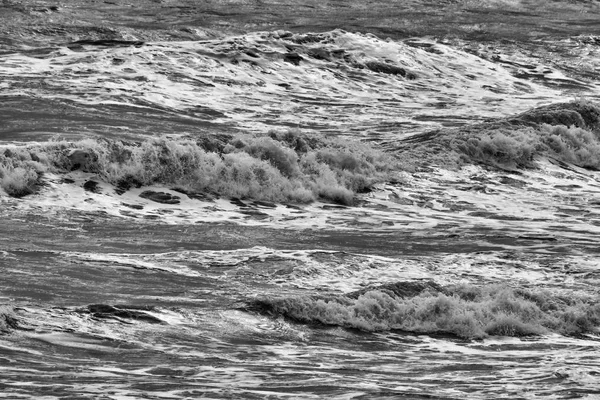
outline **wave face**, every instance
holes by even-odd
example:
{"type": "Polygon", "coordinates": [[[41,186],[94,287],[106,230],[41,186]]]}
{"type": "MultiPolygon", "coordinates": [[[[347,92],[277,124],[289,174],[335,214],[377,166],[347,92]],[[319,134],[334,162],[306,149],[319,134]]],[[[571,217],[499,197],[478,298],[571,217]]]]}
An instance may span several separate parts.
{"type": "Polygon", "coordinates": [[[432,131],[415,135],[399,143],[390,144],[409,165],[444,164],[458,168],[462,165],[478,163],[516,170],[536,167],[536,160],[550,157],[555,160],[588,169],[596,170],[600,168],[599,150],[600,136],[599,124],[600,110],[596,104],[584,100],[568,103],[558,103],[529,110],[523,113],[492,121],[460,128],[432,131]]]}
{"type": "MultiPolygon", "coordinates": [[[[154,185],[171,185],[184,194],[194,194],[198,197],[215,196],[266,201],[307,203],[320,198],[348,205],[353,204],[354,193],[367,190],[375,183],[393,179],[396,161],[388,155],[371,147],[359,143],[303,135],[296,131],[289,131],[283,134],[272,133],[264,136],[241,136],[195,141],[191,139],[150,139],[141,143],[88,139],[75,142],[57,141],[19,147],[9,146],[0,155],[0,188],[12,197],[22,197],[36,192],[44,183],[44,173],[65,174],[73,170],[96,174],[97,178],[115,186],[119,195],[131,188],[154,185]]],[[[95,192],[98,181],[89,181],[86,191],[95,192]]],[[[161,202],[176,204],[175,199],[165,199],[161,202]]]]}
{"type": "Polygon", "coordinates": [[[425,39],[412,39],[399,42],[381,39],[373,35],[335,31],[315,34],[296,34],[284,31],[255,33],[221,39],[186,42],[151,43],[103,41],[80,41],[39,54],[18,52],[2,56],[2,99],[11,113],[25,115],[21,105],[23,101],[36,101],[36,120],[45,122],[43,127],[26,124],[5,127],[5,135],[36,136],[57,133],[71,135],[74,129],[106,135],[134,135],[169,134],[194,133],[198,131],[232,129],[260,132],[277,127],[294,127],[318,131],[322,134],[333,133],[372,138],[397,138],[397,131],[408,133],[445,125],[460,125],[470,121],[514,113],[557,98],[563,91],[518,77],[503,65],[440,43],[425,39]],[[137,116],[133,125],[126,115],[137,116]]]}
{"type": "MultiPolygon", "coordinates": [[[[271,396],[287,398],[290,394],[316,398],[325,394],[342,398],[349,389],[360,396],[418,395],[453,396],[447,384],[474,392],[479,399],[499,392],[509,382],[537,394],[574,388],[594,395],[596,389],[598,306],[598,275],[595,257],[586,261],[578,254],[563,256],[502,251],[462,252],[449,257],[439,239],[431,251],[414,256],[393,255],[390,247],[387,256],[350,253],[355,246],[339,240],[335,250],[301,250],[324,239],[311,241],[309,231],[300,236],[279,231],[279,244],[286,243],[295,250],[253,247],[240,243],[240,237],[258,241],[268,233],[260,228],[237,232],[231,225],[219,229],[213,225],[190,227],[181,233],[182,225],[165,226],[97,219],[95,229],[76,227],[83,220],[52,217],[53,226],[32,218],[36,233],[9,221],[1,229],[12,228],[12,245],[2,238],[4,277],[1,288],[5,305],[0,313],[7,322],[0,332],[2,381],[9,394],[28,398],[41,395],[64,397],[79,395],[94,397],[110,393],[132,396],[141,393],[158,397],[182,397],[209,393],[214,397],[261,397],[266,390],[271,396]],[[13,239],[25,231],[38,248],[20,249],[13,239]],[[483,373],[494,381],[476,378],[483,373]],[[51,238],[70,237],[69,241],[51,238]]],[[[408,236],[394,242],[393,247],[417,245],[420,239],[408,236]]]]}
{"type": "Polygon", "coordinates": [[[600,279],[598,252],[600,237],[600,110],[599,105],[600,41],[594,31],[600,10],[594,1],[350,1],[187,1],[87,2],[64,0],[60,2],[0,1],[0,398],[296,399],[461,398],[477,399],[594,398],[600,395],[600,279]]]}
{"type": "Polygon", "coordinates": [[[274,316],[283,316],[292,320],[307,323],[339,326],[363,330],[368,332],[398,330],[420,334],[450,334],[469,339],[486,337],[490,335],[515,336],[539,335],[550,332],[571,335],[596,332],[600,319],[600,309],[596,299],[559,298],[547,293],[537,293],[497,286],[485,287],[462,286],[442,288],[432,283],[408,282],[400,282],[337,297],[306,297],[258,300],[247,307],[274,316]]]}

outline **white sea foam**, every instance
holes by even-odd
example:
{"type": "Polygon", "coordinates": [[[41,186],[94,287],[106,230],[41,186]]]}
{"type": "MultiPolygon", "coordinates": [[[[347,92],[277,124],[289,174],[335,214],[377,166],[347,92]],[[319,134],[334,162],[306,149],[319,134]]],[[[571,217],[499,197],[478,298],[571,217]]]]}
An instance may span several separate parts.
{"type": "Polygon", "coordinates": [[[0,55],[0,74],[4,81],[2,96],[42,96],[46,98],[66,99],[85,104],[118,104],[195,112],[197,117],[220,123],[232,122],[245,129],[263,131],[274,126],[306,125],[339,132],[372,132],[387,137],[385,125],[432,127],[438,125],[437,121],[497,117],[525,110],[542,102],[550,102],[560,97],[560,92],[514,76],[501,65],[439,43],[418,39],[402,42],[386,41],[371,35],[335,31],[312,36],[318,39],[310,43],[302,43],[302,35],[281,38],[277,33],[261,32],[223,39],[191,42],[148,43],[141,47],[100,48],[85,45],[76,52],[62,47],[43,59],[23,54],[0,55]],[[365,67],[370,61],[404,69],[414,80],[397,75],[374,72],[365,67]],[[291,50],[303,57],[298,66],[283,60],[291,50]],[[22,84],[23,79],[44,79],[44,87],[22,84]],[[202,117],[202,108],[212,111],[202,117]]]}
{"type": "MultiPolygon", "coordinates": [[[[141,225],[181,225],[181,237],[192,224],[233,223],[239,225],[302,231],[361,232],[367,240],[381,233],[398,236],[394,244],[408,247],[426,243],[447,247],[433,251],[385,257],[317,249],[285,250],[262,247],[224,251],[182,251],[142,253],[53,250],[52,255],[82,269],[121,268],[146,279],[157,277],[162,288],[170,275],[198,287],[128,296],[151,306],[145,313],[164,323],[152,324],[120,318],[91,318],[83,304],[61,308],[31,302],[15,311],[21,328],[2,337],[0,347],[20,353],[6,358],[17,366],[3,369],[0,381],[57,394],[103,396],[118,399],[138,398],[141,387],[157,398],[266,396],[303,398],[338,398],[418,395],[426,392],[441,397],[464,397],[464,392],[476,398],[551,396],[577,388],[594,389],[598,372],[598,337],[575,338],[551,334],[526,340],[493,336],[476,342],[393,333],[361,334],[339,328],[315,329],[285,321],[235,310],[223,298],[239,301],[259,296],[336,294],[402,280],[486,286],[502,283],[523,289],[545,289],[556,295],[596,295],[600,286],[596,257],[585,250],[597,242],[600,227],[596,201],[600,186],[598,173],[574,167],[566,169],[543,159],[538,168],[515,174],[469,166],[453,172],[435,165],[426,172],[403,173],[403,183],[378,184],[373,192],[359,195],[358,207],[338,207],[319,202],[294,208],[279,205],[260,209],[260,218],[249,216],[227,199],[197,200],[159,185],[120,194],[93,175],[75,171],[63,176],[46,174],[40,193],[19,200],[0,194],[1,215],[48,218],[35,224],[48,229],[78,213],[107,215],[107,225],[117,217],[141,225]],[[180,196],[180,204],[160,204],[138,196],[148,189],[180,196]],[[98,181],[98,193],[83,190],[84,182],[98,181]],[[452,253],[452,236],[458,246],[475,245],[452,253]],[[186,310],[162,305],[186,303],[186,310]]],[[[346,131],[355,136],[376,133],[385,140],[459,119],[486,118],[522,111],[539,102],[555,101],[564,92],[516,78],[505,60],[493,63],[445,45],[422,39],[395,43],[365,35],[337,32],[323,34],[323,40],[303,45],[270,32],[194,43],[151,43],[141,47],[59,49],[45,59],[18,54],[0,56],[1,96],[19,95],[71,100],[86,105],[118,104],[177,112],[197,110],[195,117],[261,131],[276,125],[304,125],[311,120],[322,133],[346,131]],[[403,68],[417,78],[377,73],[363,66],[376,61],[403,68]],[[352,62],[329,55],[329,60],[311,58],[307,52],[343,50],[352,62]],[[298,66],[282,60],[292,50],[304,57],[298,66]],[[382,127],[382,122],[408,127],[401,130],[382,127]],[[45,85],[25,85],[42,77],[45,85]],[[203,114],[196,105],[212,110],[203,114]]],[[[0,254],[7,275],[33,274],[27,260],[14,267],[20,257],[12,244],[0,254]]],[[[562,72],[535,67],[549,81],[567,80],[562,72]]],[[[85,236],[85,229],[75,221],[58,232],[85,236]]],[[[37,249],[47,242],[24,242],[17,246],[37,249]]]]}
{"type": "Polygon", "coordinates": [[[92,253],[82,253],[70,252],[64,254],[70,258],[74,258],[87,263],[92,264],[100,263],[115,268],[130,268],[165,272],[178,275],[191,276],[200,276],[197,272],[191,270],[187,267],[182,265],[175,265],[171,264],[167,265],[144,260],[151,257],[144,257],[143,255],[133,256],[118,254],[92,253]]]}
{"type": "MultiPolygon", "coordinates": [[[[437,167],[426,173],[414,172],[399,184],[377,184],[371,193],[358,196],[360,205],[356,207],[333,207],[319,202],[294,208],[283,205],[257,208],[248,203],[257,213],[249,215],[247,209],[226,199],[198,200],[161,186],[132,189],[118,196],[112,186],[95,179],[94,175],[75,171],[63,176],[47,174],[41,193],[16,200],[0,197],[4,205],[31,213],[63,213],[72,210],[82,212],[101,212],[109,216],[159,223],[190,225],[225,222],[242,225],[270,227],[281,229],[373,230],[382,232],[399,231],[418,232],[428,230],[442,236],[452,234],[460,236],[464,231],[482,229],[518,239],[539,238],[540,252],[548,242],[554,246],[573,241],[588,241],[600,233],[595,203],[600,191],[600,174],[573,166],[567,169],[549,161],[539,160],[537,169],[524,170],[516,177],[501,171],[490,171],[478,166],[466,166],[456,172],[437,167]],[[180,198],[179,204],[161,204],[139,196],[144,189],[164,192],[180,198]],[[85,191],[82,185],[89,180],[96,180],[98,192],[85,191]],[[72,179],[75,183],[65,183],[64,178],[72,179]]],[[[505,249],[517,249],[506,242],[505,249]]]]}

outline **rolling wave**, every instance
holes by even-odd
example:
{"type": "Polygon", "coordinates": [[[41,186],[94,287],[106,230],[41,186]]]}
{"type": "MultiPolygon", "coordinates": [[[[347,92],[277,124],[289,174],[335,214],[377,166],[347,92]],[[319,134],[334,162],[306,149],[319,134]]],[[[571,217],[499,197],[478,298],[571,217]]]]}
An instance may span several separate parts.
{"type": "Polygon", "coordinates": [[[562,90],[514,76],[514,72],[500,64],[435,41],[425,39],[385,40],[372,35],[335,30],[329,32],[300,34],[283,31],[250,33],[226,38],[191,42],[155,42],[92,40],[75,42],[41,53],[14,52],[0,56],[1,96],[11,115],[23,115],[23,102],[36,102],[38,125],[29,125],[25,118],[17,125],[6,126],[4,134],[19,137],[43,137],[53,133],[76,136],[84,132],[131,138],[159,133],[176,135],[237,129],[261,132],[274,128],[291,127],[378,139],[396,137],[399,130],[408,133],[443,126],[462,125],[470,121],[516,113],[560,97],[562,90]],[[158,126],[164,132],[154,132],[158,126]]]}
{"type": "Polygon", "coordinates": [[[600,170],[600,108],[596,104],[584,100],[568,103],[561,103],[535,108],[519,114],[487,122],[458,128],[432,131],[411,136],[405,140],[388,144],[412,165],[436,164],[454,168],[470,164],[481,164],[514,170],[535,167],[537,158],[547,158],[593,170],[600,170]]]}
{"type": "Polygon", "coordinates": [[[337,296],[306,296],[283,298],[268,298],[251,301],[245,309],[273,316],[282,316],[301,323],[331,325],[357,329],[371,332],[397,330],[415,333],[438,334],[450,334],[469,339],[493,336],[522,336],[546,334],[551,332],[569,335],[580,335],[586,333],[597,333],[600,325],[600,307],[594,298],[563,297],[544,292],[515,289],[502,285],[481,286],[465,285],[442,287],[432,282],[418,282],[398,282],[337,296]]]}
{"type": "MultiPolygon", "coordinates": [[[[367,190],[375,183],[392,179],[394,162],[393,158],[367,145],[356,142],[306,136],[292,130],[284,134],[271,133],[264,136],[236,136],[224,142],[218,138],[201,141],[190,139],[151,139],[140,143],[95,139],[88,139],[76,142],[51,142],[17,147],[9,146],[0,154],[0,186],[8,195],[19,197],[34,193],[43,182],[43,175],[47,172],[64,174],[75,169],[96,174],[101,179],[116,186],[121,193],[131,188],[158,184],[175,186],[185,193],[192,192],[200,196],[211,195],[272,201],[291,201],[304,203],[323,198],[344,204],[352,204],[354,193],[367,190]]],[[[163,203],[178,203],[173,196],[148,193],[144,196],[163,203]]],[[[85,189],[93,192],[96,186],[91,184],[85,189]]]]}
{"type": "Polygon", "coordinates": [[[136,4],[66,0],[58,4],[5,1],[0,5],[0,262],[0,385],[7,396],[27,398],[192,398],[365,398],[406,397],[481,398],[581,397],[598,395],[600,327],[598,248],[600,237],[600,106],[591,102],[598,98],[599,38],[589,35],[599,8],[590,1],[490,1],[326,2],[247,1],[161,2],[141,0],[136,4]]]}
{"type": "MultiPolygon", "coordinates": [[[[96,174],[98,178],[115,186],[121,193],[131,188],[158,184],[180,187],[184,193],[194,193],[198,196],[220,196],[281,202],[290,201],[305,203],[321,198],[345,204],[353,204],[353,194],[369,190],[375,183],[399,181],[401,173],[414,171],[424,165],[442,165],[446,168],[457,168],[469,164],[483,164],[509,169],[532,168],[539,157],[549,157],[558,161],[593,170],[600,169],[600,137],[600,108],[594,103],[579,101],[535,108],[517,115],[460,128],[431,131],[383,145],[392,148],[386,153],[369,144],[332,138],[324,138],[291,130],[285,133],[270,132],[266,135],[242,135],[193,138],[150,139],[140,142],[104,139],[86,139],[73,142],[57,141],[15,146],[8,144],[0,155],[0,187],[11,196],[20,197],[33,193],[42,185],[44,173],[65,174],[75,169],[96,174]]],[[[157,201],[166,203],[177,200],[162,196],[147,194],[157,201]]]]}

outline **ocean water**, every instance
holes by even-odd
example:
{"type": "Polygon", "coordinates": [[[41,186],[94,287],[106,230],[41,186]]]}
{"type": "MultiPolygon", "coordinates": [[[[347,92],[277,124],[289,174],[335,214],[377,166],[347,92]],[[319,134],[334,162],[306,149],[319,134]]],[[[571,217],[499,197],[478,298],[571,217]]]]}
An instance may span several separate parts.
{"type": "Polygon", "coordinates": [[[597,2],[535,1],[362,2],[188,1],[81,3],[71,0],[59,3],[4,1],[0,6],[0,395],[9,399],[230,399],[374,399],[379,398],[464,399],[600,398],[600,105],[600,44],[597,2]]]}

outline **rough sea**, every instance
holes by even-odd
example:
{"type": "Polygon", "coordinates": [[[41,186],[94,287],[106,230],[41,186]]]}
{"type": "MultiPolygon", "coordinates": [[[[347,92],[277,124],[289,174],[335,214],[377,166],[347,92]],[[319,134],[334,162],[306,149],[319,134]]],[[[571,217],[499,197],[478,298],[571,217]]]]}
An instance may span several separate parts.
{"type": "Polygon", "coordinates": [[[314,1],[251,0],[29,1],[0,1],[0,399],[600,399],[600,125],[600,3],[594,0],[314,1]]]}

